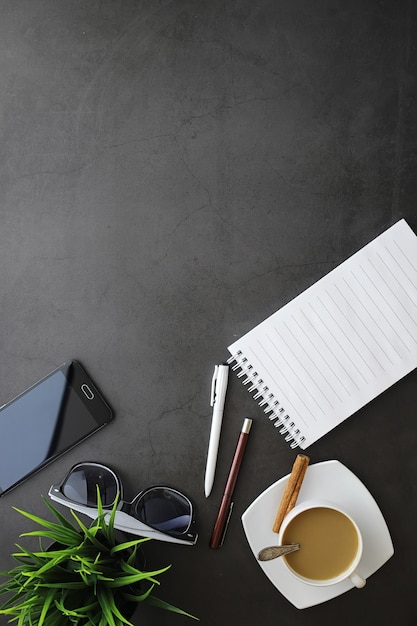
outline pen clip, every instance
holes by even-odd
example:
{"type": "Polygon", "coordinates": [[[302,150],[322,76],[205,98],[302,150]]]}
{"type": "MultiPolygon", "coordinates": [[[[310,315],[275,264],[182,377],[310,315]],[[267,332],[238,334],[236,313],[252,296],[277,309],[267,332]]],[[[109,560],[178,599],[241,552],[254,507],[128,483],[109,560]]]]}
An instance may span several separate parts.
{"type": "Polygon", "coordinates": [[[226,534],[229,524],[233,508],[234,503],[232,502],[231,501],[230,505],[227,518],[225,524],[221,539],[219,546],[223,546],[226,534]]]}
{"type": "Polygon", "coordinates": [[[223,410],[228,382],[229,369],[228,365],[216,365],[215,368],[212,380],[211,393],[211,406],[218,405],[215,407],[223,410]]]}
{"type": "Polygon", "coordinates": [[[214,371],[212,379],[211,390],[210,402],[210,406],[213,406],[215,401],[215,395],[217,376],[218,378],[219,367],[220,366],[216,365],[214,371]]]}

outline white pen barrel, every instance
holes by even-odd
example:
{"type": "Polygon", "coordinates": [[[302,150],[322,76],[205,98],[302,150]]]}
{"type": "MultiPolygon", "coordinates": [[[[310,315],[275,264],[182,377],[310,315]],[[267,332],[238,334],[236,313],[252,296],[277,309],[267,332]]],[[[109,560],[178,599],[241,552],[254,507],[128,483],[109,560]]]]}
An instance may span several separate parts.
{"type": "Polygon", "coordinates": [[[226,365],[216,365],[212,381],[211,400],[211,404],[213,407],[212,421],[208,449],[205,479],[205,492],[206,498],[210,494],[214,480],[215,470],[217,458],[223,415],[229,372],[229,367],[226,365]]]}
{"type": "Polygon", "coordinates": [[[206,470],[205,481],[205,493],[207,497],[211,490],[213,484],[217,459],[219,444],[222,422],[223,410],[214,408],[209,441],[206,470]]]}

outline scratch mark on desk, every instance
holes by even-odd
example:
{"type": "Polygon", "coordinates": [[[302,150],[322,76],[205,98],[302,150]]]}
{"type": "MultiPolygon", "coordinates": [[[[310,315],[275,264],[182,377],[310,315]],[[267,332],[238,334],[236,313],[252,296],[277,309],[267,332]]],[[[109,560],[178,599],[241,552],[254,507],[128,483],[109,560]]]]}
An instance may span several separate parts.
{"type": "Polygon", "coordinates": [[[400,203],[400,195],[402,176],[402,166],[404,145],[406,96],[405,91],[406,73],[408,68],[410,57],[411,43],[410,22],[409,7],[407,3],[405,15],[401,23],[403,27],[404,55],[402,62],[398,70],[398,83],[397,116],[395,139],[395,156],[393,176],[392,207],[392,211],[395,215],[398,212],[400,203]]]}

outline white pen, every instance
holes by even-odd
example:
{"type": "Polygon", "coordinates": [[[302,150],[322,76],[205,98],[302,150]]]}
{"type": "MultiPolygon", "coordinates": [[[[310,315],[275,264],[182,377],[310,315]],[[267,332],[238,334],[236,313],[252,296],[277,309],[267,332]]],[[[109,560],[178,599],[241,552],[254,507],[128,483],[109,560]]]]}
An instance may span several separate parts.
{"type": "Polygon", "coordinates": [[[209,496],[213,485],[217,458],[224,407],[229,371],[228,365],[216,365],[213,376],[211,391],[211,406],[213,406],[213,412],[209,443],[205,477],[205,496],[209,496]]]}

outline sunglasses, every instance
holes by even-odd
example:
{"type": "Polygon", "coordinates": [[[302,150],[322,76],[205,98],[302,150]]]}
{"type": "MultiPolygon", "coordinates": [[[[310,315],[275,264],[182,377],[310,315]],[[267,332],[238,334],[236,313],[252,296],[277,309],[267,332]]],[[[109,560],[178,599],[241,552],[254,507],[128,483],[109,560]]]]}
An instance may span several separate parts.
{"type": "Polygon", "coordinates": [[[51,486],[48,494],[51,499],[84,514],[94,520],[98,515],[97,502],[97,486],[100,493],[103,509],[111,510],[115,501],[119,498],[115,517],[114,528],[129,533],[168,542],[191,545],[196,543],[199,534],[193,529],[194,522],[192,503],[185,495],[174,489],[164,486],[154,486],[141,491],[132,502],[123,501],[123,492],[121,480],[113,470],[103,464],[92,462],[85,462],[73,466],[61,483],[51,486]]]}

